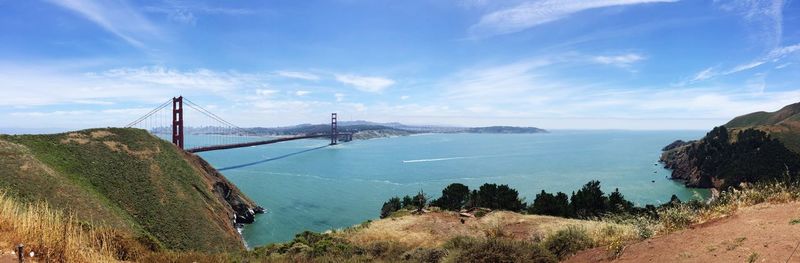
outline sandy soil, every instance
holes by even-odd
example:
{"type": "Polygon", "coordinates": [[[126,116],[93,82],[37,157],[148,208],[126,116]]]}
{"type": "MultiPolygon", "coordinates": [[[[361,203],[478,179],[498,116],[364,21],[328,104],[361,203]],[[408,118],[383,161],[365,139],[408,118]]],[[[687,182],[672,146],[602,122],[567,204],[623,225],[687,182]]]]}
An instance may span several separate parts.
{"type": "Polygon", "coordinates": [[[607,254],[602,248],[598,248],[582,252],[570,258],[565,262],[800,262],[800,251],[795,251],[800,243],[800,203],[791,203],[787,204],[763,204],[743,209],[731,216],[694,226],[689,229],[650,239],[627,246],[620,257],[614,260],[605,259],[607,254]]]}

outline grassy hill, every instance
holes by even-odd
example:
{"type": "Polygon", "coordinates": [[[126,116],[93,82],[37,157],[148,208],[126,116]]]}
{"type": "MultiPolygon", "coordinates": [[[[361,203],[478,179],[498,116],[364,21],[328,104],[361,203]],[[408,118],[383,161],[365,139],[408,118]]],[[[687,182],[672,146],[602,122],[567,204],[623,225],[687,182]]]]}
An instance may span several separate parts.
{"type": "Polygon", "coordinates": [[[87,130],[53,135],[0,135],[0,190],[17,200],[24,202],[44,201],[50,206],[73,215],[79,220],[94,225],[114,228],[131,234],[142,244],[152,249],[185,250],[212,252],[243,250],[243,243],[233,224],[233,217],[248,217],[245,213],[255,205],[234,186],[201,159],[149,134],[145,130],[108,128],[87,130]]]}
{"type": "Polygon", "coordinates": [[[757,112],[737,117],[722,126],[715,128],[704,137],[696,141],[688,142],[677,141],[665,147],[661,159],[668,168],[672,169],[672,178],[685,180],[687,186],[708,188],[712,187],[720,189],[745,183],[752,183],[760,181],[789,180],[797,180],[800,176],[800,125],[800,102],[785,107],[775,112],[757,112]]]}
{"type": "Polygon", "coordinates": [[[728,122],[724,126],[734,131],[750,128],[761,130],[768,133],[773,137],[781,141],[788,148],[796,153],[800,153],[800,103],[795,103],[784,107],[776,112],[757,112],[737,117],[728,122]]]}

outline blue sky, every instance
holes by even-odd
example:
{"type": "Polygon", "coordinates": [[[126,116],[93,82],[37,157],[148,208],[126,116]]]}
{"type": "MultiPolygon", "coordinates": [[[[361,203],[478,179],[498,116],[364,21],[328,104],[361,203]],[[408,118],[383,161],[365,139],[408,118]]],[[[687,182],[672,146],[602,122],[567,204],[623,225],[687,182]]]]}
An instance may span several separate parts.
{"type": "Polygon", "coordinates": [[[124,125],[172,96],[184,95],[239,126],[270,126],[326,122],[329,112],[338,112],[343,120],[398,121],[411,124],[486,125],[515,125],[559,129],[708,129],[738,115],[761,110],[775,111],[784,105],[800,101],[800,5],[797,1],[741,0],[728,1],[670,0],[545,0],[383,1],[379,0],[283,1],[104,1],[75,0],[23,1],[0,0],[0,128],[86,128],[124,125]]]}

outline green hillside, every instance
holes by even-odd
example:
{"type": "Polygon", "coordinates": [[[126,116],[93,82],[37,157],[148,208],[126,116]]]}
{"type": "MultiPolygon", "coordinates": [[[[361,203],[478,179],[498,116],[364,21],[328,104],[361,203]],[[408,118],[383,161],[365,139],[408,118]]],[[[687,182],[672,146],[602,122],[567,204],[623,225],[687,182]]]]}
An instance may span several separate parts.
{"type": "Polygon", "coordinates": [[[110,128],[87,130],[55,135],[0,135],[0,188],[20,200],[32,201],[43,200],[55,207],[73,213],[82,220],[129,231],[145,244],[155,248],[207,251],[211,252],[239,250],[243,248],[243,242],[233,225],[232,218],[255,206],[252,202],[241,194],[236,188],[200,158],[185,152],[143,130],[110,128]]]}
{"type": "Polygon", "coordinates": [[[766,132],[783,143],[788,148],[796,153],[800,153],[800,103],[788,105],[777,111],[773,112],[757,112],[737,117],[728,122],[724,126],[735,132],[749,128],[757,129],[766,132]]]}

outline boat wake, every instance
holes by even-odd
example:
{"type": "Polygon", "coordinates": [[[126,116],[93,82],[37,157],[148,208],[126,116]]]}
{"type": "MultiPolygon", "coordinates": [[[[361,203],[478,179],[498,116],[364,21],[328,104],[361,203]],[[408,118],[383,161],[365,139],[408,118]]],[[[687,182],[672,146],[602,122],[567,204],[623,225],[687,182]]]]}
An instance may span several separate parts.
{"type": "Polygon", "coordinates": [[[411,163],[428,162],[432,162],[445,161],[452,160],[469,159],[484,158],[489,156],[462,156],[460,157],[454,157],[440,158],[426,159],[408,160],[404,160],[401,162],[406,163],[411,163]]]}

